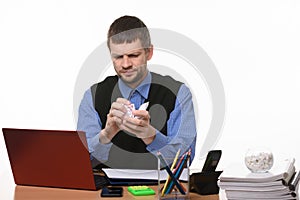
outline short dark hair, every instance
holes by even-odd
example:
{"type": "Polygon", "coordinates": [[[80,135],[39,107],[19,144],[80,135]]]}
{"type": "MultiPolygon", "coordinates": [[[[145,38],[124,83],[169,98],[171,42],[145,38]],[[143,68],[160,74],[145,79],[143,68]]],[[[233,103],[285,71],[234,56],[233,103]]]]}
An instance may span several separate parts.
{"type": "Polygon", "coordinates": [[[146,25],[138,18],[134,16],[130,16],[126,15],[115,20],[111,25],[108,32],[107,37],[107,43],[109,50],[110,48],[110,41],[116,44],[120,44],[126,42],[126,43],[130,43],[138,39],[140,39],[141,43],[144,48],[149,48],[151,44],[151,40],[149,31],[146,25]]]}

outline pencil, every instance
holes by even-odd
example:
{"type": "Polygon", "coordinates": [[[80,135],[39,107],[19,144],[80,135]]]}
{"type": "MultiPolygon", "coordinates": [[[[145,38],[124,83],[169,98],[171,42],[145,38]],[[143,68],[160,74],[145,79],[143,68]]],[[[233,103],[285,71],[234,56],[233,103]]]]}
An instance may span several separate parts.
{"type": "MultiPolygon", "coordinates": [[[[171,169],[172,172],[178,159],[180,153],[180,149],[179,148],[176,154],[170,169],[171,169]]],[[[172,179],[171,178],[169,174],[168,178],[165,183],[162,191],[162,195],[163,197],[168,184],[170,183],[168,182],[172,179]]]]}
{"type": "Polygon", "coordinates": [[[161,161],[167,172],[170,176],[171,178],[171,182],[173,186],[175,184],[176,186],[182,194],[185,194],[185,192],[181,186],[178,181],[175,177],[173,173],[170,169],[167,163],[160,152],[158,152],[157,155],[158,157],[161,161]]]}
{"type": "MultiPolygon", "coordinates": [[[[179,165],[175,172],[175,176],[174,176],[176,180],[179,179],[180,176],[186,163],[187,163],[187,161],[191,153],[190,149],[189,151],[184,154],[184,157],[179,164],[179,165]]],[[[165,192],[166,193],[170,193],[174,187],[174,182],[171,182],[168,186],[168,187],[165,192]]]]}

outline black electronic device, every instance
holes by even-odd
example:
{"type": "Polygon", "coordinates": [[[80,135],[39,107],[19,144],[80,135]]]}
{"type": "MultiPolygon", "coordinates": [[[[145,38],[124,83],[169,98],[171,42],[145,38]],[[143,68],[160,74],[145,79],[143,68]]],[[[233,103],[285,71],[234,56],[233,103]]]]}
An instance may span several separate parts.
{"type": "Polygon", "coordinates": [[[202,195],[218,194],[219,192],[219,187],[217,183],[218,179],[218,178],[222,172],[223,171],[216,171],[217,166],[220,160],[222,152],[221,150],[212,150],[210,151],[209,151],[206,157],[206,159],[202,169],[202,172],[194,173],[190,176],[190,190],[191,192],[195,192],[202,195]]]}
{"type": "Polygon", "coordinates": [[[202,172],[214,172],[216,169],[218,164],[221,157],[222,151],[220,150],[212,150],[208,152],[204,165],[202,169],[202,172]]]}
{"type": "Polygon", "coordinates": [[[101,197],[122,197],[123,195],[123,188],[121,187],[103,187],[101,193],[101,197]]]}

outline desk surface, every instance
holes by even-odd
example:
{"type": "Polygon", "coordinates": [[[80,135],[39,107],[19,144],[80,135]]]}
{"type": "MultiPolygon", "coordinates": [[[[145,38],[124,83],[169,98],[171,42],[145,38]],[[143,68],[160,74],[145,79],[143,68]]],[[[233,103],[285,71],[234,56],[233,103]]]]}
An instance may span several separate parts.
{"type": "MultiPolygon", "coordinates": [[[[75,190],[64,189],[50,188],[41,187],[21,186],[15,186],[14,196],[14,200],[46,200],[50,199],[61,200],[69,199],[76,200],[83,200],[81,199],[90,200],[96,200],[100,199],[100,194],[101,190],[97,191],[75,190]]],[[[141,199],[146,199],[148,200],[153,199],[157,199],[157,196],[152,195],[150,196],[133,196],[132,194],[128,193],[126,188],[124,187],[123,199],[129,200],[134,199],[134,200],[141,199]]],[[[190,196],[192,200],[194,199],[205,200],[217,200],[219,199],[218,195],[214,195],[202,196],[199,195],[194,193],[190,193],[191,195],[190,196]]],[[[121,198],[105,198],[111,200],[116,200],[121,198]]]]}
{"type": "MultiPolygon", "coordinates": [[[[100,194],[101,190],[95,191],[82,190],[53,188],[41,187],[23,186],[15,185],[13,180],[12,175],[9,171],[9,173],[4,173],[0,174],[0,199],[11,200],[64,200],[68,199],[73,200],[96,200],[100,199],[100,194]]],[[[214,195],[202,196],[195,193],[190,193],[191,200],[195,199],[204,200],[226,200],[225,196],[221,191],[220,195],[214,195]]],[[[134,196],[126,191],[128,189],[124,187],[123,199],[129,200],[134,199],[136,200],[141,199],[145,199],[149,200],[153,199],[157,199],[157,196],[146,196],[140,197],[134,196]]],[[[121,198],[107,198],[105,199],[114,200],[121,198]]]]}

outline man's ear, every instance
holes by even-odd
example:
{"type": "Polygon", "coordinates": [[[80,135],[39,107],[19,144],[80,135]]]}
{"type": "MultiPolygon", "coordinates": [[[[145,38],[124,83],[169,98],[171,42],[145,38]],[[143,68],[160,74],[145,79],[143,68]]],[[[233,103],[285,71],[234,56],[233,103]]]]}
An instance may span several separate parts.
{"type": "Polygon", "coordinates": [[[152,58],[153,54],[153,45],[149,45],[151,46],[147,49],[147,59],[148,61],[152,58]]]}

